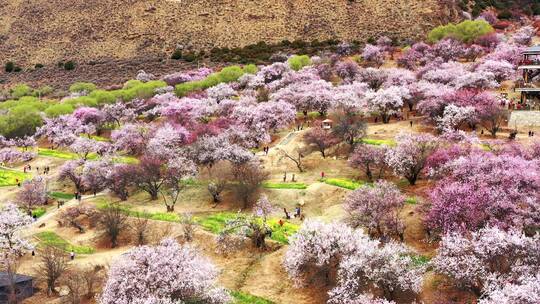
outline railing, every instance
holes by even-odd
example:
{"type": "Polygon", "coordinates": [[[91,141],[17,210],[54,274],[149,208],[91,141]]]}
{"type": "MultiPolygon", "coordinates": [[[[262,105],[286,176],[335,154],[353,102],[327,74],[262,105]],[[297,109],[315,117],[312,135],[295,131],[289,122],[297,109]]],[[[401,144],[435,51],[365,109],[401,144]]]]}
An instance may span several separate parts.
{"type": "Polygon", "coordinates": [[[540,81],[536,82],[526,82],[522,80],[519,80],[515,82],[515,86],[514,87],[515,89],[524,88],[540,88],[540,81]]]}
{"type": "Polygon", "coordinates": [[[518,64],[519,66],[532,65],[540,65],[540,59],[531,60],[527,59],[528,60],[521,60],[518,64]]]}

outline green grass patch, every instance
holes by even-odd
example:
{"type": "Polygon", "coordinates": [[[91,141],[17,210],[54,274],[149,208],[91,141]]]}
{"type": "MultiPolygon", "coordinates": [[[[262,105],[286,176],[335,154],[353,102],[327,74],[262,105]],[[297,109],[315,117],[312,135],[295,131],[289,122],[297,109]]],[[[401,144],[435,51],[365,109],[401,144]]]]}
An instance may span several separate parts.
{"type": "Polygon", "coordinates": [[[359,141],[359,142],[370,145],[380,146],[384,145],[389,146],[395,146],[396,144],[394,140],[392,139],[376,139],[368,138],[364,138],[359,141]]]}
{"type": "Polygon", "coordinates": [[[46,213],[46,209],[42,207],[39,207],[35,209],[32,212],[32,216],[34,216],[38,218],[39,218],[45,214],[46,213]]]}
{"type": "Polygon", "coordinates": [[[410,197],[406,198],[405,202],[406,204],[415,205],[418,203],[418,198],[416,197],[410,197]]]}
{"type": "Polygon", "coordinates": [[[298,225],[287,222],[282,225],[284,226],[279,226],[279,219],[271,219],[267,221],[272,231],[271,239],[280,243],[285,244],[289,244],[289,237],[296,233],[298,231],[299,227],[298,225]]]}
{"type": "Polygon", "coordinates": [[[360,187],[366,184],[365,182],[361,181],[357,181],[349,179],[341,178],[324,178],[320,180],[320,181],[330,185],[339,187],[351,190],[355,190],[360,187]]]}
{"type": "Polygon", "coordinates": [[[113,162],[116,163],[133,164],[137,164],[139,161],[136,157],[130,156],[118,156],[113,158],[113,162]]]}
{"type": "Polygon", "coordinates": [[[303,183],[279,183],[269,182],[265,182],[264,184],[263,182],[263,187],[267,189],[302,189],[302,190],[307,188],[307,185],[303,183]]]}
{"type": "Polygon", "coordinates": [[[105,142],[110,142],[110,139],[103,137],[95,135],[90,135],[90,138],[96,141],[105,142]]]}
{"type": "Polygon", "coordinates": [[[9,169],[0,168],[0,187],[7,186],[15,186],[17,185],[17,181],[22,183],[22,182],[30,177],[30,175],[23,172],[18,171],[9,169]]]}
{"type": "Polygon", "coordinates": [[[429,257],[421,255],[411,255],[411,259],[412,259],[414,265],[417,266],[423,266],[430,262],[431,259],[429,257]]]}
{"type": "MultiPolygon", "coordinates": [[[[237,214],[230,212],[221,212],[202,217],[196,217],[195,220],[202,228],[215,234],[220,233],[225,227],[228,221],[234,219],[237,214]]],[[[268,224],[272,230],[272,234],[270,238],[275,241],[284,244],[288,244],[288,238],[294,234],[299,228],[299,226],[291,223],[286,222],[280,227],[278,218],[268,219],[268,224]]]]}
{"type": "Polygon", "coordinates": [[[205,229],[213,233],[218,234],[225,226],[228,221],[233,219],[236,217],[236,213],[228,212],[223,212],[219,213],[212,214],[204,217],[196,217],[195,219],[200,226],[205,229]]]}
{"type": "Polygon", "coordinates": [[[274,304],[274,302],[268,300],[260,297],[255,296],[245,293],[238,291],[232,291],[231,294],[234,300],[233,304],[274,304]]]}
{"type": "MultiPolygon", "coordinates": [[[[114,206],[119,207],[122,212],[131,217],[137,217],[145,218],[158,221],[173,222],[179,222],[181,218],[178,214],[174,213],[158,212],[148,212],[132,210],[132,206],[124,205],[120,205],[118,204],[114,206]]],[[[103,209],[107,208],[111,206],[108,202],[103,201],[95,203],[98,209],[103,209]]]]}
{"type": "Polygon", "coordinates": [[[52,246],[63,250],[67,252],[72,252],[79,254],[90,254],[95,252],[95,249],[93,247],[85,246],[79,246],[73,245],[68,242],[55,233],[51,231],[45,231],[37,234],[36,236],[39,240],[39,246],[52,246]]]}
{"type": "Polygon", "coordinates": [[[486,151],[492,151],[492,149],[490,145],[485,143],[481,144],[478,145],[478,146],[481,150],[486,151]]]}
{"type": "MultiPolygon", "coordinates": [[[[69,160],[74,160],[79,158],[79,156],[75,153],[67,151],[62,151],[51,149],[42,148],[38,148],[38,155],[40,156],[57,158],[69,160]]],[[[89,160],[96,160],[100,157],[95,153],[90,153],[88,157],[86,158],[89,160]]]]}
{"type": "Polygon", "coordinates": [[[67,193],[61,192],[51,192],[47,195],[49,195],[49,197],[54,198],[58,200],[70,200],[74,198],[75,197],[74,194],[67,193]]]}
{"type": "MultiPolygon", "coordinates": [[[[39,156],[59,158],[69,160],[74,160],[79,159],[79,156],[75,153],[68,151],[63,151],[51,149],[42,148],[38,148],[38,154],[39,156]]],[[[113,158],[113,162],[118,163],[134,164],[138,163],[138,159],[134,157],[130,156],[118,156],[113,158]]],[[[90,153],[87,158],[89,160],[97,160],[100,158],[98,154],[94,153],[90,153]]]]}

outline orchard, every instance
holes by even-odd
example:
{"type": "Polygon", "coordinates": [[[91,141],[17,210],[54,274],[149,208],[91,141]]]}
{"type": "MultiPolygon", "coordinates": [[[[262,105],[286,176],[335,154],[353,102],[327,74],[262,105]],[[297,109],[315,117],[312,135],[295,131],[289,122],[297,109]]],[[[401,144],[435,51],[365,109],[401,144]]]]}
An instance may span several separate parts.
{"type": "MultiPolygon", "coordinates": [[[[0,254],[2,272],[27,274],[36,278],[36,301],[71,303],[360,303],[503,303],[540,304],[540,144],[534,128],[509,124],[510,116],[525,110],[537,110],[538,104],[515,93],[521,81],[522,52],[539,40],[532,19],[524,17],[505,30],[496,30],[497,15],[488,9],[476,19],[436,27],[422,40],[402,42],[383,35],[357,48],[345,43],[315,56],[291,53],[277,61],[254,64],[201,67],[163,75],[140,72],[135,78],[112,90],[83,82],[74,83],[66,93],[38,97],[26,84],[11,88],[9,99],[0,103],[0,254]]],[[[9,300],[16,304],[15,284],[9,284],[9,300]]]]}

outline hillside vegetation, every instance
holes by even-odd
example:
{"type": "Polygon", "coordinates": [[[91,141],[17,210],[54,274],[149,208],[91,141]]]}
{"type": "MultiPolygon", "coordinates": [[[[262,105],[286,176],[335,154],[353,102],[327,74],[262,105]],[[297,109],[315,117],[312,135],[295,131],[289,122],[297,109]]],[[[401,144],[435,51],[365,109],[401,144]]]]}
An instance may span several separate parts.
{"type": "Polygon", "coordinates": [[[126,59],[162,55],[170,56],[178,46],[210,49],[216,47],[238,47],[260,42],[277,43],[283,40],[321,41],[331,39],[364,41],[385,34],[401,39],[422,37],[428,29],[445,22],[452,11],[440,9],[440,1],[432,0],[368,0],[360,1],[338,0],[309,1],[273,0],[254,1],[244,0],[198,1],[194,0],[172,1],[161,0],[145,1],[123,0],[119,1],[107,0],[86,1],[82,0],[37,0],[23,1],[9,0],[0,2],[0,62],[4,63],[10,60],[31,67],[37,64],[54,64],[63,60],[74,60],[79,63],[107,59],[126,59]]]}

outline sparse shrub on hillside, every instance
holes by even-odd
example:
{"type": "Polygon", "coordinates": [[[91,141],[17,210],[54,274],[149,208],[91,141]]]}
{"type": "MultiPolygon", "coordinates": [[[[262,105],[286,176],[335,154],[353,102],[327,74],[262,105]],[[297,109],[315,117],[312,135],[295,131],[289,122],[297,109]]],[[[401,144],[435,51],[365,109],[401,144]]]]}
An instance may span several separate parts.
{"type": "Polygon", "coordinates": [[[178,60],[182,59],[182,50],[178,49],[176,49],[173,53],[171,57],[171,59],[178,60]]]}
{"type": "Polygon", "coordinates": [[[36,68],[34,69],[40,69],[44,67],[44,65],[39,63],[37,65],[36,63],[34,67],[36,68]]]}
{"type": "Polygon", "coordinates": [[[75,69],[76,65],[76,63],[75,62],[70,60],[71,61],[68,61],[63,64],[63,68],[68,71],[73,70],[75,69]]]}
{"type": "Polygon", "coordinates": [[[433,43],[446,38],[453,38],[461,41],[467,43],[474,41],[477,38],[483,35],[485,35],[494,31],[492,26],[484,20],[466,20],[456,25],[451,23],[446,25],[439,26],[433,29],[428,35],[428,40],[433,43]]]}
{"type": "Polygon", "coordinates": [[[5,64],[5,71],[9,73],[14,71],[15,69],[15,63],[10,61],[5,64]]]}
{"type": "Polygon", "coordinates": [[[507,20],[512,18],[512,14],[511,11],[507,10],[504,10],[500,12],[497,17],[500,19],[504,19],[507,20]]]}

